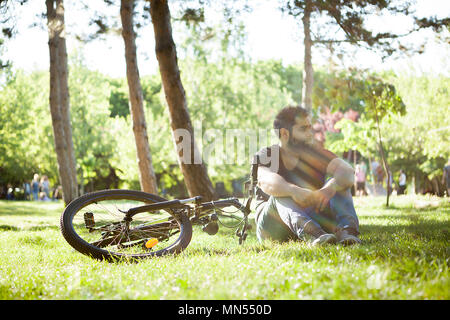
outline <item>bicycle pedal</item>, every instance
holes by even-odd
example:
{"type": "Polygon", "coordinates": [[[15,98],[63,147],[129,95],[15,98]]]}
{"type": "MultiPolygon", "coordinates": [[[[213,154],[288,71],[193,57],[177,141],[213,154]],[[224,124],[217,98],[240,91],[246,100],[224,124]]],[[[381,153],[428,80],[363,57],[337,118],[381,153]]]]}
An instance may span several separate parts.
{"type": "Polygon", "coordinates": [[[94,217],[92,212],[85,212],[84,215],[84,220],[86,228],[90,229],[95,227],[95,222],[94,217]]]}

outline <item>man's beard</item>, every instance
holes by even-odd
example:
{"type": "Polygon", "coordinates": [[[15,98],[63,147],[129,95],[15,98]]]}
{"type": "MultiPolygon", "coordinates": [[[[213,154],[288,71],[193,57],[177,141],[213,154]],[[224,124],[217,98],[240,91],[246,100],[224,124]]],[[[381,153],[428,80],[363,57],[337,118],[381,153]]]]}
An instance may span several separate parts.
{"type": "Polygon", "coordinates": [[[291,135],[290,134],[287,145],[289,149],[294,152],[299,152],[312,145],[313,144],[313,140],[311,139],[312,140],[308,143],[304,141],[300,140],[299,140],[291,135]]]}

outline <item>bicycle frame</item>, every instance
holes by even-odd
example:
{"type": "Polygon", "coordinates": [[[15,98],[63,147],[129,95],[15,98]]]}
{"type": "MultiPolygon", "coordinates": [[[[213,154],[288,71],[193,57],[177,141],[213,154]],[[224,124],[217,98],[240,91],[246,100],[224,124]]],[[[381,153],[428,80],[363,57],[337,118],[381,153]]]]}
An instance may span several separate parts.
{"type": "Polygon", "coordinates": [[[163,209],[180,208],[192,208],[186,204],[191,203],[195,203],[195,212],[201,211],[205,211],[213,209],[216,207],[224,208],[223,207],[233,206],[238,209],[242,209],[244,214],[250,214],[250,210],[246,205],[245,207],[239,202],[237,198],[230,198],[222,200],[206,202],[200,203],[202,197],[198,196],[192,198],[171,200],[159,202],[143,206],[136,207],[129,209],[126,213],[126,220],[131,219],[135,215],[139,213],[146,212],[154,211],[163,209]]]}
{"type": "Polygon", "coordinates": [[[187,210],[192,223],[198,223],[202,217],[207,216],[212,210],[219,209],[226,207],[233,206],[239,210],[244,214],[243,222],[245,222],[241,230],[239,227],[235,234],[239,237],[239,243],[242,244],[248,234],[245,232],[251,228],[248,222],[248,217],[251,212],[250,207],[252,201],[256,194],[257,178],[258,158],[257,161],[252,164],[252,173],[250,179],[250,186],[248,194],[249,196],[245,205],[241,204],[237,198],[230,198],[221,200],[205,202],[201,202],[202,197],[198,196],[185,199],[179,199],[164,201],[142,206],[132,208],[125,212],[125,216],[124,221],[131,222],[133,216],[139,213],[155,211],[163,209],[178,209],[187,210]],[[194,204],[193,207],[188,204],[194,204]]]}
{"type": "Polygon", "coordinates": [[[155,211],[163,209],[183,209],[188,211],[191,222],[196,223],[200,221],[200,219],[208,215],[213,210],[233,206],[244,214],[243,222],[244,222],[242,229],[238,228],[236,235],[238,236],[240,245],[244,241],[247,235],[246,231],[249,230],[250,226],[248,222],[248,216],[251,212],[250,207],[253,196],[252,192],[244,205],[236,198],[230,198],[221,200],[205,202],[201,202],[201,198],[200,196],[184,199],[179,199],[164,201],[147,205],[132,208],[127,211],[124,220],[131,222],[133,216],[139,213],[155,211]],[[194,204],[193,207],[188,204],[194,204]]]}

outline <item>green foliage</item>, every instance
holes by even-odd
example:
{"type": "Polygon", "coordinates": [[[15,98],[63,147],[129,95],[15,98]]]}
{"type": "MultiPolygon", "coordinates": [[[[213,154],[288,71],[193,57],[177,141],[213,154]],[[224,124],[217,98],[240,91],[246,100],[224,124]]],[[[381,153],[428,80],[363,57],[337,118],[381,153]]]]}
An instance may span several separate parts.
{"type": "MultiPolygon", "coordinates": [[[[165,98],[162,91],[162,87],[159,76],[154,75],[142,77],[141,82],[143,94],[148,137],[150,146],[154,171],[162,182],[164,187],[169,188],[180,181],[182,181],[181,171],[176,167],[177,160],[170,127],[168,110],[165,105],[165,98]]],[[[112,81],[113,85],[109,101],[110,105],[110,110],[123,110],[116,113],[111,113],[108,121],[110,134],[115,142],[114,152],[109,159],[110,166],[114,168],[121,181],[120,187],[124,188],[139,189],[139,176],[137,163],[136,148],[133,131],[128,99],[128,87],[125,79],[116,79],[112,81]],[[111,98],[114,93],[121,96],[121,99],[113,100],[111,98]]],[[[160,190],[163,187],[159,185],[160,190]]]]}
{"type": "MultiPolygon", "coordinates": [[[[228,9],[220,13],[219,20],[209,24],[202,19],[189,22],[181,40],[180,55],[184,58],[179,61],[183,85],[185,89],[190,116],[194,127],[201,127],[201,136],[194,137],[203,152],[210,177],[214,182],[223,181],[228,185],[231,179],[239,179],[248,175],[251,157],[258,147],[263,147],[264,142],[255,143],[249,141],[252,133],[258,134],[259,129],[271,132],[273,119],[278,110],[287,105],[301,101],[301,70],[296,66],[285,66],[279,61],[265,61],[251,62],[243,49],[246,37],[242,22],[229,20],[236,18],[228,9]],[[233,142],[226,138],[232,130],[241,130],[246,140],[233,142]],[[209,150],[215,146],[217,147],[209,155],[209,150]]],[[[240,10],[238,5],[231,10],[240,10]]]]}
{"type": "Polygon", "coordinates": [[[313,101],[313,107],[318,108],[328,107],[332,112],[341,111],[343,112],[351,109],[358,112],[364,112],[364,107],[365,93],[366,89],[364,80],[359,79],[355,70],[351,71],[333,71],[330,73],[319,69],[314,74],[313,101]]]}
{"type": "MultiPolygon", "coordinates": [[[[387,155],[394,171],[404,167],[409,177],[415,173],[431,178],[442,174],[442,167],[449,155],[447,108],[449,83],[447,78],[397,76],[386,74],[375,76],[354,71],[328,74],[319,69],[315,72],[315,110],[326,107],[332,110],[346,110],[350,108],[361,113],[358,122],[343,120],[335,125],[341,132],[327,134],[326,146],[336,153],[356,149],[365,157],[374,157],[377,153],[375,123],[374,115],[378,113],[387,155]]],[[[239,179],[249,174],[249,156],[256,147],[262,147],[263,141],[251,146],[249,140],[231,145],[225,144],[227,130],[266,130],[269,134],[266,145],[278,142],[277,138],[270,135],[274,115],[284,106],[301,101],[301,68],[294,65],[285,66],[279,61],[265,61],[249,62],[244,59],[229,58],[225,56],[211,57],[207,53],[202,57],[179,60],[181,74],[193,126],[200,130],[197,142],[204,153],[215,143],[220,147],[207,158],[208,172],[213,182],[224,181],[228,187],[231,179],[239,179]],[[213,139],[222,136],[223,141],[213,139]],[[232,161],[226,157],[234,155],[232,161]]],[[[128,91],[126,79],[113,79],[88,69],[82,64],[83,59],[75,54],[70,60],[69,79],[73,137],[77,160],[79,179],[85,185],[96,189],[117,174],[119,187],[138,189],[139,184],[135,145],[128,105],[128,91]]],[[[25,73],[18,71],[3,84],[0,94],[0,161],[2,183],[13,182],[19,185],[25,180],[29,180],[35,172],[48,175],[53,185],[58,182],[56,162],[53,146],[53,136],[48,104],[48,72],[25,73]]],[[[175,188],[183,179],[178,164],[164,94],[158,74],[141,78],[148,134],[155,173],[166,189],[175,188]]]]}
{"type": "Polygon", "coordinates": [[[41,72],[28,75],[22,72],[17,72],[2,86],[0,94],[0,168],[2,184],[8,182],[19,186],[25,181],[30,181],[33,174],[37,172],[48,175],[53,184],[57,181],[56,158],[53,149],[52,129],[48,106],[48,74],[41,72]]]}
{"type": "Polygon", "coordinates": [[[115,152],[115,140],[109,129],[109,108],[108,99],[110,95],[111,88],[105,76],[97,72],[90,71],[83,65],[82,58],[76,55],[71,58],[70,65],[69,84],[71,108],[71,114],[73,137],[73,141],[76,154],[78,172],[80,176],[80,183],[84,184],[90,180],[107,176],[110,168],[109,160],[115,152]]]}
{"type": "Polygon", "coordinates": [[[343,119],[336,123],[335,128],[341,131],[337,133],[327,132],[325,146],[336,153],[342,153],[351,150],[358,150],[364,158],[374,157],[377,153],[376,136],[374,135],[375,131],[375,126],[373,121],[360,118],[358,122],[355,122],[348,119],[343,119]]]}
{"type": "Polygon", "coordinates": [[[114,80],[110,82],[112,89],[110,94],[109,101],[110,117],[114,118],[117,116],[125,118],[130,114],[128,92],[123,89],[126,89],[125,85],[122,81],[118,80],[114,80]]]}
{"type": "Polygon", "coordinates": [[[382,77],[386,82],[375,80],[371,75],[366,82],[363,78],[351,78],[356,87],[366,90],[357,94],[364,99],[362,104],[366,109],[356,123],[344,118],[334,126],[340,129],[340,133],[327,133],[326,146],[336,152],[342,152],[347,150],[356,149],[365,157],[374,157],[378,154],[376,126],[376,118],[378,114],[386,154],[393,174],[403,168],[410,182],[412,177],[416,177],[416,184],[422,185],[425,179],[431,179],[442,176],[442,170],[450,155],[448,108],[449,95],[448,88],[450,84],[449,79],[443,76],[425,75],[421,76],[401,75],[387,73],[379,75],[378,79],[382,77]]]}
{"type": "MultiPolygon", "coordinates": [[[[213,180],[225,180],[236,179],[249,174],[250,157],[243,158],[242,156],[251,154],[248,148],[257,146],[251,146],[246,142],[245,151],[236,151],[234,161],[228,163],[225,157],[230,155],[235,149],[227,149],[231,146],[225,144],[227,130],[244,130],[248,129],[257,134],[259,129],[271,131],[274,117],[278,110],[293,101],[292,94],[283,87],[283,82],[287,82],[280,62],[260,62],[253,64],[224,59],[214,64],[206,63],[201,60],[193,60],[187,59],[181,62],[181,70],[195,70],[195,73],[182,73],[182,80],[186,91],[189,110],[194,125],[200,121],[203,133],[209,131],[216,130],[216,136],[223,137],[223,142],[216,140],[217,146],[229,152],[212,154],[208,166],[208,172],[213,180]]],[[[205,147],[210,145],[215,140],[205,141],[205,147]]],[[[239,149],[238,143],[233,147],[239,149]]]]}
{"type": "Polygon", "coordinates": [[[404,75],[390,75],[389,80],[394,84],[405,101],[407,113],[402,117],[395,116],[390,123],[383,123],[383,129],[386,133],[386,139],[389,146],[388,151],[395,167],[400,168],[404,167],[411,175],[424,176],[430,179],[437,176],[442,176],[442,170],[444,165],[450,157],[450,149],[448,108],[450,99],[450,94],[448,90],[450,83],[449,77],[429,75],[414,76],[404,75]]]}
{"type": "Polygon", "coordinates": [[[350,150],[357,150],[365,157],[373,157],[377,152],[377,146],[376,142],[378,137],[375,133],[377,121],[381,122],[386,117],[390,119],[394,116],[402,116],[406,113],[406,108],[400,96],[393,85],[385,82],[373,75],[362,73],[351,72],[350,74],[345,74],[341,73],[341,78],[335,79],[331,78],[334,85],[325,85],[323,90],[326,101],[331,101],[335,103],[334,110],[343,106],[350,105],[362,113],[357,123],[347,119],[343,119],[336,123],[335,128],[340,129],[340,133],[328,133],[326,144],[330,149],[336,152],[342,152],[350,150]]]}
{"type": "Polygon", "coordinates": [[[368,118],[375,120],[381,120],[387,116],[400,115],[400,116],[404,115],[406,111],[405,106],[401,98],[397,93],[395,87],[391,84],[383,82],[382,80],[376,77],[371,77],[366,81],[364,93],[366,107],[365,109],[365,113],[368,118]]]}
{"type": "Polygon", "coordinates": [[[141,83],[143,94],[144,103],[146,108],[150,109],[153,115],[160,115],[163,111],[165,107],[161,100],[162,86],[159,75],[151,75],[153,76],[148,76],[141,78],[141,83]]]}

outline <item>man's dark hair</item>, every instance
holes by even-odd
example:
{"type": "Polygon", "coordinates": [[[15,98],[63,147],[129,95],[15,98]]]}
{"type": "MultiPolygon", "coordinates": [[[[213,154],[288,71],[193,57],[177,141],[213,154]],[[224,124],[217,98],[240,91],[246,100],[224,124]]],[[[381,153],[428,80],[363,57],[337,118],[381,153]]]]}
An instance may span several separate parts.
{"type": "Polygon", "coordinates": [[[292,132],[292,128],[295,124],[296,118],[298,117],[302,118],[306,118],[309,114],[308,110],[300,106],[287,106],[279,111],[273,123],[273,129],[278,130],[278,134],[280,137],[280,128],[284,128],[288,130],[291,135],[292,132]]]}

